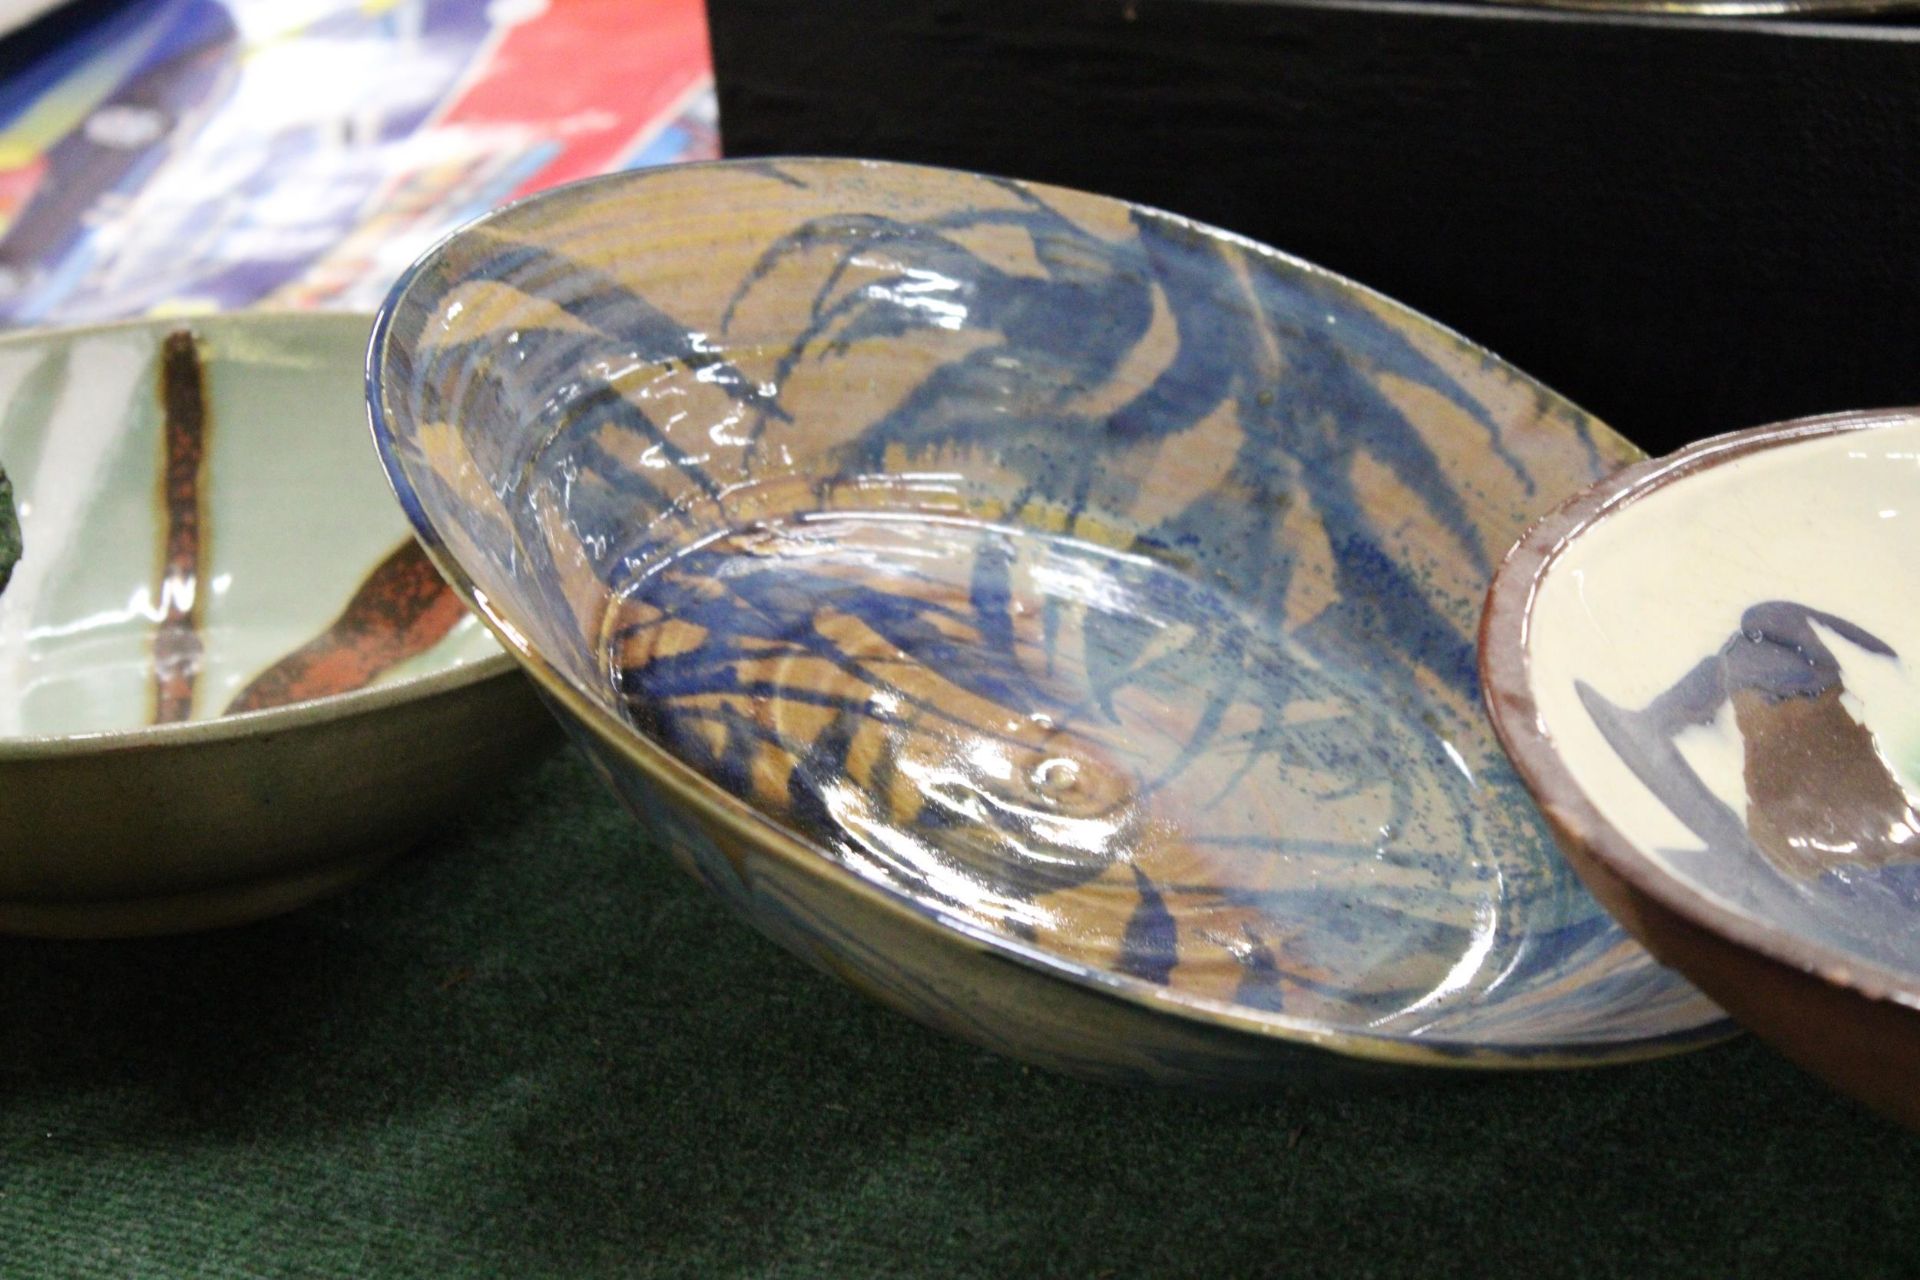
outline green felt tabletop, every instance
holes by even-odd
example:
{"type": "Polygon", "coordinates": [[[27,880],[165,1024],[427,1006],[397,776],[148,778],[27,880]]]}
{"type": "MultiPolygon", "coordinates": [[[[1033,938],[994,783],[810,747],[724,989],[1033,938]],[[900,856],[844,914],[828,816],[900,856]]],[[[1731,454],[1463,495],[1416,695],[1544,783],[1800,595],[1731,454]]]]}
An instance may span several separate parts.
{"type": "Polygon", "coordinates": [[[1747,1040],[1652,1065],[1576,1074],[1434,1079],[1236,1099],[1091,1086],[1028,1069],[925,1031],[822,978],[740,926],[659,854],[572,754],[560,754],[425,849],[343,898],[258,926],[185,939],[109,944],[0,942],[0,1276],[1504,1276],[1903,1276],[1920,1274],[1920,1146],[1747,1040]]]}

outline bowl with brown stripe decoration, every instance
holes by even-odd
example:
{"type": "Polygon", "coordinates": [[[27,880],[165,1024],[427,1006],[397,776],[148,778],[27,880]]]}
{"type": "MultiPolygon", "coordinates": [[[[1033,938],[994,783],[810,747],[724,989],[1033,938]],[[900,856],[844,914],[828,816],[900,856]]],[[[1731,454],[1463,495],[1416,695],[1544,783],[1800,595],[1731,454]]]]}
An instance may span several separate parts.
{"type": "Polygon", "coordinates": [[[690,166],[601,179],[532,198],[463,229],[416,264],[381,312],[369,361],[369,396],[391,480],[430,553],[530,673],[652,838],[754,925],[826,971],[929,1024],[1046,1065],[1108,1079],[1256,1085],[1320,1067],[1568,1067],[1672,1053],[1728,1034],[1720,1011],[1631,942],[1568,873],[1479,711],[1472,638],[1492,564],[1533,516],[1638,453],[1599,423],[1460,337],[1353,283],[1235,236],[1107,198],[977,175],[853,161],[795,160],[690,166]]]}
{"type": "Polygon", "coordinates": [[[534,691],[426,559],[389,494],[365,435],[361,366],[369,317],[259,313],[27,333],[0,340],[0,456],[14,489],[21,553],[0,595],[0,931],[51,936],[104,936],[177,931],[244,921],[294,907],[364,876],[468,797],[541,749],[551,731],[534,691]]]}

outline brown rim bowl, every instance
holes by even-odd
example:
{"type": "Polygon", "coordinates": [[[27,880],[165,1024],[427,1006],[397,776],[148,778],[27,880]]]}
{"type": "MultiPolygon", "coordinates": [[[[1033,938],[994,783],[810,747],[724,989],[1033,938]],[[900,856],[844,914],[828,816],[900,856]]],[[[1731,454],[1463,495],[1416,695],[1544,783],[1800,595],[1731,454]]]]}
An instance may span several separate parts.
{"type": "Polygon", "coordinates": [[[1869,822],[1874,796],[1891,795],[1903,815],[1913,794],[1902,729],[1904,674],[1898,667],[1900,583],[1905,488],[1916,489],[1920,413],[1887,410],[1808,418],[1722,436],[1620,470],[1537,522],[1511,551],[1491,584],[1478,654],[1485,700],[1498,735],[1580,877],[1603,905],[1663,963],[1684,974],[1739,1021],[1805,1068],[1906,1125],[1920,1128],[1920,851],[1904,818],[1883,834],[1842,841],[1830,832],[1869,822]]]}

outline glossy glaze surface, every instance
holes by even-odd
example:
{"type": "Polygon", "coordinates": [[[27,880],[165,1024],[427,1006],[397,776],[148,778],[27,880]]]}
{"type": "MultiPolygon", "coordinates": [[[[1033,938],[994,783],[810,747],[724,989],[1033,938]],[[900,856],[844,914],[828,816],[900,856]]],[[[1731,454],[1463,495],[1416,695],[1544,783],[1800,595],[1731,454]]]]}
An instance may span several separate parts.
{"type": "Polygon", "coordinates": [[[116,732],[286,704],[486,658],[499,651],[421,556],[356,431],[358,388],[353,377],[368,321],[353,317],[283,317],[247,323],[144,324],[13,340],[0,348],[0,457],[12,469],[26,551],[0,604],[0,741],[116,732]]]}
{"type": "Polygon", "coordinates": [[[1645,487],[1567,540],[1536,581],[1527,629],[1527,679],[1539,725],[1575,787],[1645,869],[1757,936],[1773,934],[1825,969],[1876,973],[1894,988],[1920,989],[1920,709],[1920,634],[1910,606],[1920,582],[1912,551],[1920,528],[1920,418],[1885,414],[1775,435],[1760,448],[1736,436],[1673,466],[1675,477],[1645,487]]]}
{"type": "Polygon", "coordinates": [[[242,315],[20,335],[0,342],[0,450],[16,486],[26,549],[0,602],[0,931],[73,936],[162,932],[235,922],[286,909],[355,881],[541,745],[549,729],[530,689],[417,548],[367,445],[359,380],[367,317],[242,315]]]}
{"type": "MultiPolygon", "coordinates": [[[[1110,200],[960,174],[845,161],[700,166],[584,184],[516,206],[467,230],[419,263],[384,312],[369,366],[378,437],[423,539],[563,708],[622,794],[672,835],[687,865],[765,929],[831,970],[936,1024],[1063,1066],[1177,1075],[1181,1065],[1057,1026],[1015,1030],[983,1016],[981,951],[1158,1013],[1368,1056],[1418,1061],[1588,1060],[1661,1051],[1719,1034],[1718,1012],[1629,942],[1565,872],[1478,712],[1471,636],[1494,557],[1537,511],[1634,455],[1630,445],[1483,352],[1353,284],[1239,239],[1110,200]],[[872,945],[879,915],[907,940],[872,945]]],[[[1211,1062],[1188,1075],[1258,1073],[1244,1062],[1211,1062]]]]}

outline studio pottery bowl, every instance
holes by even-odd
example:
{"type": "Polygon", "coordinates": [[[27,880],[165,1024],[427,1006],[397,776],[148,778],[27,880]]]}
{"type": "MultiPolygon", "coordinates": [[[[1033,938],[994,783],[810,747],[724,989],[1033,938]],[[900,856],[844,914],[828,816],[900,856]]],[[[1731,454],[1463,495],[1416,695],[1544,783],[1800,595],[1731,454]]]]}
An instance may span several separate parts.
{"type": "Polygon", "coordinates": [[[1472,1066],[1563,1065],[1652,1056],[1724,1034],[1720,1013],[1626,938],[1565,871],[1477,706],[1472,636],[1493,562],[1534,514],[1635,455],[1621,439],[1480,350],[1353,284],[1234,237],[1105,198],[951,172],[845,160],[701,165],[605,178],[532,198],[466,227],[414,265],[379,317],[370,356],[370,399],[390,477],[430,551],[539,683],[616,791],[696,876],[761,929],[818,966],[924,1021],[1037,1062],[1108,1078],[1234,1082],[1339,1060],[1472,1066]]]}
{"type": "Polygon", "coordinates": [[[1803,1064],[1910,1124],[1920,1125],[1920,724],[1920,627],[1913,612],[1920,584],[1920,416],[1905,412],[1830,416],[1719,437],[1615,475],[1533,528],[1499,572],[1489,603],[1482,657],[1490,707],[1501,735],[1588,885],[1660,958],[1686,973],[1736,1017],[1803,1064]]]}
{"type": "Polygon", "coordinates": [[[25,551],[0,599],[0,931],[75,936],[162,932],[238,922],[288,908],[359,878],[535,748],[550,732],[534,691],[419,552],[365,441],[360,371],[367,317],[240,315],[29,334],[0,341],[0,459],[16,487],[25,551]]]}

